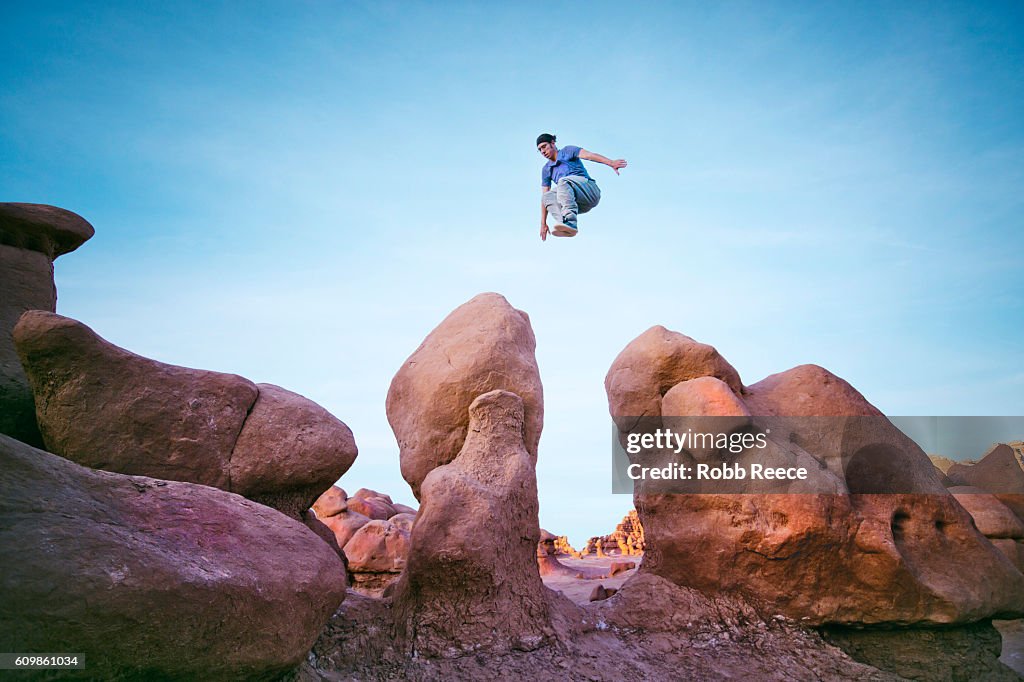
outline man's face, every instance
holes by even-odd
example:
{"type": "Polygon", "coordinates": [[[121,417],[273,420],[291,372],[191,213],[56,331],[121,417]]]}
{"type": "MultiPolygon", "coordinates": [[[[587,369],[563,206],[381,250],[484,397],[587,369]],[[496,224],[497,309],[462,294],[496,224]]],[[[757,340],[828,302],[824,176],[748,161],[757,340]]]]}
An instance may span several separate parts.
{"type": "Polygon", "coordinates": [[[556,160],[557,148],[553,142],[543,142],[537,146],[539,152],[546,158],[552,161],[556,160]]]}

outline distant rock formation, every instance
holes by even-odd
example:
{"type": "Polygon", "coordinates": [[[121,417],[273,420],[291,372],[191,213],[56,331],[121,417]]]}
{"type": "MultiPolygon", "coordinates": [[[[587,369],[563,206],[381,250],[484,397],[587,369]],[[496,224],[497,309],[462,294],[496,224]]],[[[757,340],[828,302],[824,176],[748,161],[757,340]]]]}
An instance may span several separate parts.
{"type": "Polygon", "coordinates": [[[237,495],[201,485],[95,471],[0,435],[0,572],[4,593],[0,619],[0,650],[16,652],[73,652],[84,654],[89,679],[273,679],[300,663],[345,595],[345,570],[337,556],[297,521],[237,495]]]}
{"type": "Polygon", "coordinates": [[[633,497],[644,530],[646,550],[641,570],[713,594],[740,593],[770,609],[809,624],[941,624],[974,622],[998,614],[1024,614],[1024,577],[978,532],[967,513],[941,485],[930,461],[917,445],[881,418],[882,414],[846,382],[820,367],[805,364],[744,388],[735,369],[710,346],[656,326],[631,342],[613,362],[605,381],[611,415],[622,431],[635,427],[639,417],[658,418],[663,412],[664,397],[679,385],[708,375],[729,387],[733,397],[689,401],[695,416],[736,417],[740,405],[752,416],[846,417],[831,429],[791,434],[789,456],[825,467],[836,463],[825,454],[839,451],[838,440],[864,444],[899,482],[902,490],[886,493],[887,479],[850,465],[831,475],[840,494],[669,494],[638,484],[633,497]],[[866,428],[863,417],[878,417],[866,428]]]}
{"type": "Polygon", "coordinates": [[[350,467],[357,454],[354,438],[347,426],[311,400],[271,384],[255,384],[240,376],[175,366],[138,356],[106,341],[81,322],[48,312],[30,311],[22,315],[12,336],[33,390],[38,421],[47,450],[96,469],[204,484],[235,492],[297,518],[350,467]]]}
{"type": "Polygon", "coordinates": [[[43,441],[37,426],[32,391],[17,355],[11,335],[20,315],[29,310],[56,311],[57,294],[54,281],[53,261],[60,256],[73,251],[94,235],[94,229],[85,219],[69,211],[48,205],[15,203],[0,203],[0,293],[0,377],[0,432],[36,447],[43,447],[43,441]]]}
{"type": "Polygon", "coordinates": [[[537,559],[540,576],[558,575],[584,579],[584,572],[565,565],[558,561],[559,552],[558,543],[559,537],[541,528],[539,541],[537,547],[537,559]]]}
{"type": "Polygon", "coordinates": [[[410,535],[417,511],[405,505],[392,503],[390,496],[368,489],[359,489],[350,499],[344,489],[333,485],[317,499],[305,520],[307,525],[328,542],[345,559],[352,581],[352,589],[364,595],[379,597],[397,579],[405,565],[408,555],[410,535]],[[358,510],[379,512],[374,520],[358,510]],[[410,510],[401,512],[397,509],[410,510]]]}
{"type": "Polygon", "coordinates": [[[611,555],[638,556],[642,554],[645,546],[643,526],[635,509],[631,509],[617,526],[613,533],[603,536],[591,537],[582,553],[584,555],[594,554],[600,557],[611,555]]]}
{"type": "Polygon", "coordinates": [[[556,556],[562,555],[577,558],[581,558],[581,553],[574,549],[569,541],[567,536],[562,535],[560,536],[554,536],[553,545],[556,556]]]}
{"type": "Polygon", "coordinates": [[[420,488],[421,509],[413,529],[408,564],[394,590],[394,609],[399,640],[418,655],[450,656],[482,651],[499,652],[531,650],[555,638],[546,589],[540,579],[536,556],[540,533],[534,457],[524,443],[525,409],[522,398],[508,391],[496,390],[479,395],[470,405],[467,436],[457,457],[427,473],[420,488]]]}
{"type": "Polygon", "coordinates": [[[344,553],[348,561],[348,567],[353,577],[353,589],[369,596],[380,596],[388,586],[397,579],[406,565],[410,544],[410,531],[388,520],[372,520],[362,524],[343,547],[344,553]]]}
{"type": "MultiPolygon", "coordinates": [[[[932,463],[942,474],[946,474],[953,465],[958,463],[957,461],[940,455],[928,455],[929,459],[932,463]]],[[[976,462],[958,462],[961,464],[972,464],[976,462]]]]}
{"type": "Polygon", "coordinates": [[[1016,449],[1010,445],[1001,443],[994,445],[977,463],[953,463],[946,472],[954,486],[974,486],[991,493],[1024,494],[1024,448],[1016,449]]]}
{"type": "Polygon", "coordinates": [[[392,381],[386,401],[387,417],[399,443],[402,474],[419,500],[422,481],[430,471],[453,460],[460,451],[466,436],[469,406],[480,394],[499,389],[516,393],[523,400],[525,413],[524,442],[532,460],[536,460],[538,444],[543,423],[543,393],[534,352],[536,344],[527,313],[514,309],[500,294],[486,293],[478,295],[449,314],[426,338],[416,351],[405,362],[392,381]]]}

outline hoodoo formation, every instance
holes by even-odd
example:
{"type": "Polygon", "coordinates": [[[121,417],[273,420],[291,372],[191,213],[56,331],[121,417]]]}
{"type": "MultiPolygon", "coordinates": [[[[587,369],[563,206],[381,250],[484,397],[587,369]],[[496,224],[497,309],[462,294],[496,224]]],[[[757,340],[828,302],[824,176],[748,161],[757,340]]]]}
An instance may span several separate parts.
{"type": "MultiPolygon", "coordinates": [[[[714,347],[659,326],[636,337],[611,364],[605,383],[610,414],[623,435],[668,420],[716,417],[731,430],[751,429],[767,418],[802,418],[764,453],[771,461],[812,467],[828,480],[831,492],[678,494],[638,480],[632,509],[610,535],[592,538],[582,554],[540,527],[536,471],[545,411],[530,318],[496,293],[480,294],[450,313],[398,369],[384,406],[398,445],[398,463],[419,508],[396,504],[391,495],[339,481],[356,457],[355,437],[343,422],[301,395],[234,375],[162,364],[112,345],[84,324],[54,313],[51,260],[89,238],[88,223],[58,208],[0,206],[0,250],[5,284],[28,294],[4,301],[4,393],[7,435],[0,435],[0,564],[5,600],[0,613],[0,651],[84,651],[89,667],[66,677],[242,680],[431,679],[942,679],[1018,679],[998,658],[1003,643],[991,620],[1024,618],[1024,486],[1020,450],[1000,445],[974,465],[948,464],[945,474],[850,384],[820,367],[805,364],[748,386],[714,347]]],[[[731,456],[712,447],[693,447],[685,455],[702,462],[731,456]]]]}
{"type": "Polygon", "coordinates": [[[0,432],[36,447],[43,447],[43,442],[36,423],[32,391],[16,353],[11,333],[19,317],[28,310],[56,311],[57,298],[53,266],[54,259],[76,249],[93,236],[95,230],[85,219],[69,211],[48,205],[15,203],[0,203],[0,290],[3,294],[0,298],[0,432]]]}

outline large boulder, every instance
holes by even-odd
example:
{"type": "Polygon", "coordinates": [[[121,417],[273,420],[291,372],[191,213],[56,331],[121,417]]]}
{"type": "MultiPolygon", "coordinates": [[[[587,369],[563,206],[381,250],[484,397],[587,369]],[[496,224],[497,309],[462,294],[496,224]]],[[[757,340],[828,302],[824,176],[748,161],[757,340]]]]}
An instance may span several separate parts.
{"type": "Polygon", "coordinates": [[[514,308],[500,294],[486,293],[478,295],[449,314],[426,338],[416,351],[405,362],[392,381],[386,403],[387,417],[399,443],[402,474],[419,500],[421,483],[430,471],[453,460],[460,451],[466,437],[469,406],[478,395],[498,389],[514,392],[523,399],[525,412],[525,445],[531,459],[535,461],[543,423],[543,398],[539,372],[534,354],[536,343],[527,314],[514,308]]]}
{"type": "Polygon", "coordinates": [[[1024,576],[978,532],[967,513],[943,487],[928,457],[849,384],[821,367],[806,365],[775,375],[749,387],[742,386],[728,364],[709,347],[671,332],[649,330],[619,354],[606,379],[610,411],[621,431],[640,426],[639,416],[669,423],[662,411],[665,395],[686,386],[687,395],[672,398],[692,416],[735,419],[747,412],[755,423],[786,427],[758,457],[783,457],[808,466],[829,488],[808,488],[799,494],[674,494],[658,483],[637,481],[633,500],[643,526],[646,550],[641,570],[711,594],[738,593],[772,610],[811,624],[944,624],[975,621],[999,614],[1024,614],[1024,576]],[[714,399],[693,400],[692,380],[696,371],[713,378],[714,399]],[[669,373],[635,369],[645,364],[649,367],[688,367],[688,372],[669,373]],[[652,343],[652,336],[674,342],[652,343]],[[727,386],[733,397],[720,395],[727,386]],[[655,356],[659,347],[667,358],[655,356]]]}
{"type": "Polygon", "coordinates": [[[738,373],[712,346],[700,343],[682,334],[671,331],[660,325],[652,327],[628,344],[616,358],[605,378],[605,388],[610,400],[614,400],[612,414],[623,431],[631,430],[629,421],[662,414],[662,399],[671,388],[682,382],[702,377],[716,377],[737,393],[743,388],[738,373]]]}
{"type": "Polygon", "coordinates": [[[383,498],[379,497],[352,497],[347,501],[348,509],[376,520],[386,520],[396,514],[395,508],[383,498]]]}
{"type": "Polygon", "coordinates": [[[480,651],[502,652],[533,649],[555,637],[546,591],[537,569],[537,547],[540,535],[534,458],[524,443],[524,402],[514,393],[493,390],[478,397],[469,408],[469,431],[459,455],[451,462],[433,469],[422,482],[420,511],[413,529],[408,564],[395,589],[395,615],[399,639],[420,655],[451,656],[480,651]]]}
{"type": "Polygon", "coordinates": [[[352,536],[364,525],[372,521],[369,517],[351,510],[346,511],[323,518],[311,518],[307,515],[305,519],[306,524],[340,553],[343,554],[343,549],[352,536]]]}
{"type": "Polygon", "coordinates": [[[948,490],[972,517],[979,531],[989,538],[1018,539],[1024,539],[1024,522],[1008,507],[995,496],[979,488],[968,486],[954,486],[948,490]]]}
{"type": "Polygon", "coordinates": [[[76,214],[53,206],[18,203],[0,203],[0,291],[4,292],[0,300],[0,432],[37,447],[42,447],[43,443],[36,421],[32,390],[17,355],[11,334],[20,316],[28,310],[56,311],[57,294],[54,281],[53,261],[61,255],[73,251],[95,234],[92,225],[76,214]]]}
{"type": "Polygon", "coordinates": [[[954,486],[973,486],[991,493],[1006,494],[1024,494],[1024,457],[1008,444],[995,444],[978,462],[971,464],[953,463],[946,472],[954,486]]]}
{"type": "Polygon", "coordinates": [[[410,543],[410,530],[387,520],[370,520],[360,526],[343,547],[353,581],[353,589],[369,596],[381,596],[386,588],[397,579],[406,564],[410,543]]]}
{"type": "Polygon", "coordinates": [[[48,312],[32,311],[23,314],[14,331],[14,340],[34,392],[37,416],[47,450],[94,468],[209,485],[250,497],[296,517],[348,469],[358,453],[349,427],[310,400],[270,384],[257,385],[240,376],[170,365],[136,355],[107,342],[81,322],[48,312]]]}
{"type": "Polygon", "coordinates": [[[272,384],[259,383],[256,401],[242,428],[231,454],[229,468],[230,490],[294,516],[308,509],[328,483],[338,480],[350,467],[358,454],[353,434],[347,426],[318,404],[302,396],[272,384]]]}
{"type": "Polygon", "coordinates": [[[322,519],[347,511],[347,503],[348,497],[345,490],[335,485],[334,485],[320,495],[311,507],[317,518],[322,519]]]}
{"type": "Polygon", "coordinates": [[[6,651],[83,653],[88,667],[82,672],[90,679],[272,679],[301,662],[345,593],[345,573],[339,557],[299,522],[240,496],[204,486],[92,470],[0,435],[0,584],[5,600],[0,613],[0,649],[6,651]]]}

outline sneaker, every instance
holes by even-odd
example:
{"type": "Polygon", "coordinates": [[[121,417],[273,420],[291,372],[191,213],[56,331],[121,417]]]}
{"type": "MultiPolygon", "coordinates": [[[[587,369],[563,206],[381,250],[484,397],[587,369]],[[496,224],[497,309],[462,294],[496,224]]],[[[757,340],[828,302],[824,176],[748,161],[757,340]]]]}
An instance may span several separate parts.
{"type": "Polygon", "coordinates": [[[551,231],[554,236],[565,237],[575,237],[578,232],[578,228],[562,223],[558,223],[553,227],[551,231]]]}

